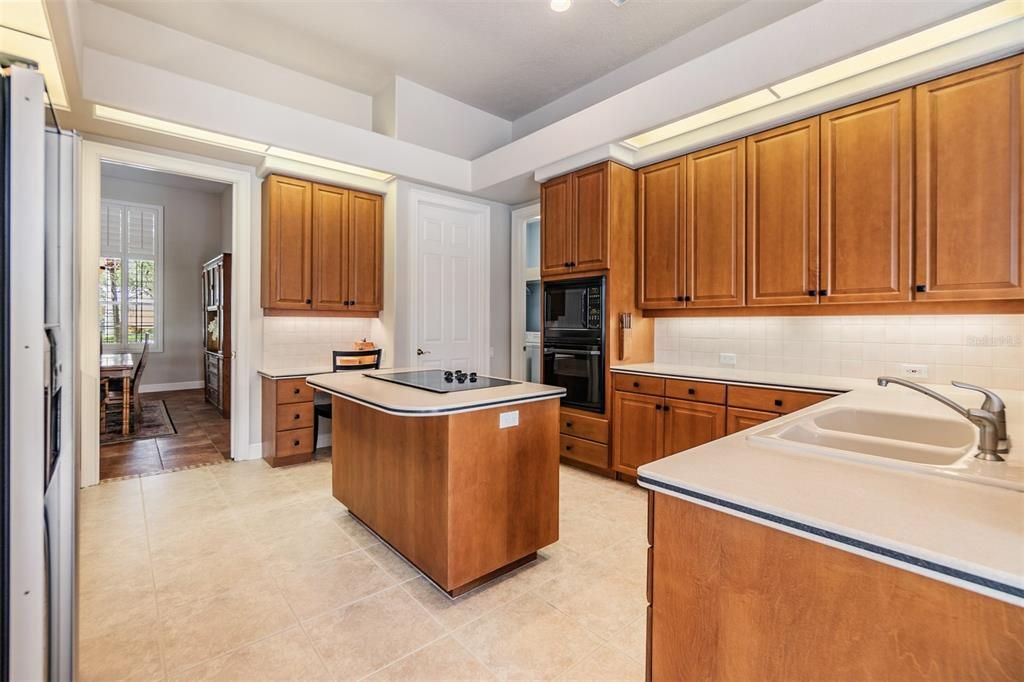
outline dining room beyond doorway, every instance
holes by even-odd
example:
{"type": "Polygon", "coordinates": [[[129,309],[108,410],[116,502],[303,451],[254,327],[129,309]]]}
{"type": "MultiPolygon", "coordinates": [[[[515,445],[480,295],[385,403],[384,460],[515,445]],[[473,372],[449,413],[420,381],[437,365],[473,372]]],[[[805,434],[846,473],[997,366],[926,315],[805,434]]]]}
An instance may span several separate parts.
{"type": "Polygon", "coordinates": [[[231,458],[230,407],[231,341],[231,280],[232,186],[225,183],[113,163],[102,162],[99,270],[100,354],[99,479],[106,480],[219,463],[231,458]]]}

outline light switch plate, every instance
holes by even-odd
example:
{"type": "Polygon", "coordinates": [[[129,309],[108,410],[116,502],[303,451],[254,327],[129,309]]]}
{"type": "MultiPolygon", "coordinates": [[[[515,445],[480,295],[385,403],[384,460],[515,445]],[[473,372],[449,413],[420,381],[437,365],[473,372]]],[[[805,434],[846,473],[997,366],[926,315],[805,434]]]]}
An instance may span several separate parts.
{"type": "Polygon", "coordinates": [[[499,420],[499,428],[503,429],[518,426],[519,422],[519,413],[517,409],[516,411],[506,412],[500,413],[499,420]]]}
{"type": "Polygon", "coordinates": [[[918,364],[902,364],[901,367],[902,376],[910,378],[921,379],[928,378],[928,365],[918,364]]]}
{"type": "Polygon", "coordinates": [[[730,366],[735,367],[737,362],[737,357],[735,353],[719,353],[719,364],[725,366],[730,366]]]}

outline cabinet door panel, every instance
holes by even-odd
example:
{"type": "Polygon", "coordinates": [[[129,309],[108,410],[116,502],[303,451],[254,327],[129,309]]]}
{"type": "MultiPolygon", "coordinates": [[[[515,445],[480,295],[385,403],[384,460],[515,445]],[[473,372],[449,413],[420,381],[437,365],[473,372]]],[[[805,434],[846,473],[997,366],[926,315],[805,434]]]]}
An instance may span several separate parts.
{"type": "Polygon", "coordinates": [[[745,409],[729,407],[727,410],[726,421],[726,428],[727,434],[732,434],[772,420],[780,416],[778,413],[767,412],[745,409]]]}
{"type": "Polygon", "coordinates": [[[383,298],[382,285],[383,247],[382,196],[353,191],[350,195],[349,216],[347,233],[348,259],[348,297],[350,301],[349,310],[363,312],[378,311],[382,309],[383,298]]]}
{"type": "Polygon", "coordinates": [[[1024,124],[1024,56],[1017,56],[916,87],[917,178],[917,253],[916,284],[925,286],[926,291],[915,293],[917,299],[999,299],[1024,297],[1022,278],[1024,243],[1022,236],[1024,172],[1022,165],[1022,128],[1024,124]]]}
{"type": "Polygon", "coordinates": [[[572,201],[572,191],[571,174],[544,183],[541,190],[541,275],[546,276],[570,272],[568,264],[571,259],[572,201]]]}
{"type": "Polygon", "coordinates": [[[747,137],[747,304],[754,305],[816,304],[818,290],[819,126],[817,117],[747,137]]]}
{"type": "Polygon", "coordinates": [[[688,155],[686,176],[687,198],[687,241],[688,307],[716,307],[739,306],[744,303],[745,179],[745,145],[742,139],[688,155]]]}
{"type": "Polygon", "coordinates": [[[278,176],[270,176],[265,181],[267,185],[264,190],[263,271],[263,307],[281,309],[310,309],[312,302],[311,280],[312,252],[311,183],[278,176]]]}
{"type": "Polygon", "coordinates": [[[348,297],[347,227],[350,196],[347,190],[316,184],[313,187],[313,266],[312,270],[313,286],[313,308],[320,310],[345,310],[348,297]]]}
{"type": "Polygon", "coordinates": [[[663,413],[660,408],[665,398],[615,391],[613,401],[613,469],[624,473],[635,475],[638,467],[661,457],[663,450],[663,413]]]}
{"type": "Polygon", "coordinates": [[[661,455],[666,456],[721,438],[725,435],[726,407],[690,401],[668,399],[666,403],[663,451],[661,455]]]}
{"type": "Polygon", "coordinates": [[[574,211],[570,260],[573,264],[572,269],[573,273],[604,269],[608,267],[608,165],[603,164],[573,174],[573,203],[574,211]]]}
{"type": "Polygon", "coordinates": [[[638,289],[638,306],[645,309],[678,308],[684,305],[680,299],[685,291],[685,170],[685,159],[679,158],[639,170],[638,211],[639,224],[637,249],[638,289]]]}
{"type": "Polygon", "coordinates": [[[901,301],[910,299],[911,150],[912,114],[911,91],[905,90],[821,115],[821,198],[823,287],[827,292],[822,303],[901,301]]]}

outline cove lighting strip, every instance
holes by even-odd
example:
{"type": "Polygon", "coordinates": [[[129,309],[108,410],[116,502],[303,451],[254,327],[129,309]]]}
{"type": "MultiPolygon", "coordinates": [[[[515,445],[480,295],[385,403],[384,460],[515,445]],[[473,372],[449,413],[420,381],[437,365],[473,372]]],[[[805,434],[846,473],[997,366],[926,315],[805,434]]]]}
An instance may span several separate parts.
{"type": "Polygon", "coordinates": [[[997,3],[916,33],[779,83],[625,140],[624,144],[636,150],[754,110],[780,100],[805,93],[998,27],[1024,17],[1024,0],[1004,0],[997,3]]]}
{"type": "Polygon", "coordinates": [[[186,139],[214,145],[221,147],[285,159],[383,181],[391,180],[393,175],[308,154],[186,125],[97,104],[94,108],[94,116],[98,119],[186,139]]]}

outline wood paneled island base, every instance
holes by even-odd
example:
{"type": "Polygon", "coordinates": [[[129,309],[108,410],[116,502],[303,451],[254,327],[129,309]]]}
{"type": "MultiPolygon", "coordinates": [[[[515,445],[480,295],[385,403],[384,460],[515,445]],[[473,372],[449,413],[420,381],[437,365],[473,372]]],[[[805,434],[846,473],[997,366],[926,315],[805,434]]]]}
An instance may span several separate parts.
{"type": "Polygon", "coordinates": [[[538,550],[558,540],[558,417],[558,397],[451,414],[398,416],[336,395],[333,399],[333,494],[349,511],[451,596],[458,595],[534,559],[538,550]],[[507,423],[517,421],[516,425],[500,426],[503,413],[507,423]]]}

